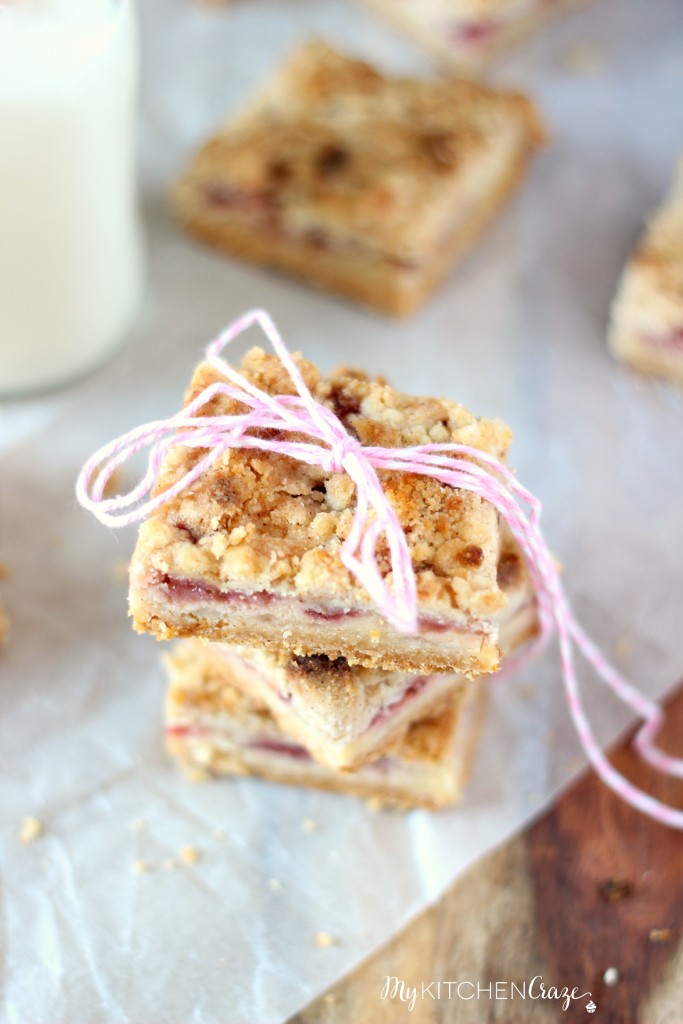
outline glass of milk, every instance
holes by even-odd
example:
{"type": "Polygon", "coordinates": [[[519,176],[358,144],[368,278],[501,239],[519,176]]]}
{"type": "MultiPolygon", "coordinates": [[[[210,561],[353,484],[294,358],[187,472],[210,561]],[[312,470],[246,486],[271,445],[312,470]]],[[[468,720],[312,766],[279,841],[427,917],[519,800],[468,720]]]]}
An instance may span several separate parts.
{"type": "Polygon", "coordinates": [[[142,251],[136,192],[135,121],[138,62],[138,41],[132,0],[0,0],[0,395],[16,395],[60,385],[96,367],[123,338],[137,310],[142,290],[142,251]]]}

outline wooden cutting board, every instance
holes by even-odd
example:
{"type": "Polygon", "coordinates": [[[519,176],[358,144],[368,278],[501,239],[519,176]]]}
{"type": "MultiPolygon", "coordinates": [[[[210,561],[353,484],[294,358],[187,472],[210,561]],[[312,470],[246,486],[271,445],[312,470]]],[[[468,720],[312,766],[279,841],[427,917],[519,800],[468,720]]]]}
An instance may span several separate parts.
{"type": "MultiPolygon", "coordinates": [[[[621,802],[589,771],[538,821],[461,877],[435,906],[421,915],[390,943],[289,1022],[295,1024],[380,1024],[409,1021],[418,1024],[549,1024],[594,1021],[598,1024],[683,1024],[683,834],[655,824],[621,802]],[[512,981],[520,988],[540,974],[546,987],[577,987],[578,994],[590,991],[596,1010],[587,1012],[588,997],[574,1002],[565,1012],[558,1001],[510,997],[512,981]],[[448,999],[444,981],[479,983],[485,990],[499,980],[498,996],[507,998],[471,997],[448,999]],[[419,992],[412,1010],[398,999],[380,998],[386,976],[403,979],[405,996],[414,985],[419,992]],[[421,984],[442,980],[441,998],[420,997],[421,984]]],[[[630,737],[613,751],[614,764],[634,781],[662,799],[683,808],[683,782],[663,779],[641,762],[631,750],[630,737]]],[[[669,752],[683,755],[683,686],[668,703],[668,718],[661,745],[669,752]]],[[[459,991],[467,997],[475,988],[464,986],[459,991]]]]}

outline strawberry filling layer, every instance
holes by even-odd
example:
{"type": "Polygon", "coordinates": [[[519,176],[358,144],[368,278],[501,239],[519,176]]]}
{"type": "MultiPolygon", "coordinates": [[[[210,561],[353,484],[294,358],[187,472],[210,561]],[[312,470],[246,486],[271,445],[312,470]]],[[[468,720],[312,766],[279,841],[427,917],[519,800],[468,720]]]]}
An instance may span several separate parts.
{"type": "Polygon", "coordinates": [[[657,335],[653,334],[644,335],[644,340],[649,346],[679,352],[683,355],[683,327],[666,333],[657,335]]]}
{"type": "Polygon", "coordinates": [[[487,21],[455,22],[449,25],[448,36],[459,45],[474,49],[485,46],[498,34],[503,26],[499,22],[487,21]]]}
{"type": "Polygon", "coordinates": [[[231,211],[257,222],[270,233],[283,239],[290,239],[300,245],[306,246],[315,251],[333,253],[351,258],[368,258],[379,259],[406,273],[414,273],[422,267],[421,260],[381,250],[358,239],[337,237],[321,227],[309,227],[302,231],[294,231],[285,224],[280,211],[284,206],[267,190],[249,192],[218,182],[214,182],[204,186],[203,193],[206,204],[214,210],[231,211]]]}
{"type": "MultiPolygon", "coordinates": [[[[401,695],[384,707],[379,709],[367,725],[358,735],[365,735],[372,729],[380,726],[389,721],[417,697],[436,678],[432,675],[420,675],[412,678],[401,695]]],[[[277,688],[271,680],[252,663],[237,653],[231,651],[224,654],[227,659],[235,661],[258,677],[262,685],[275,692],[281,702],[291,706],[292,713],[301,718],[300,711],[292,701],[292,694],[284,692],[277,688]]]]}
{"type": "MultiPolygon", "coordinates": [[[[248,742],[245,746],[251,749],[256,749],[303,760],[311,760],[311,756],[305,748],[298,744],[292,743],[271,736],[262,736],[248,742]]],[[[169,724],[166,728],[166,734],[172,736],[205,738],[215,735],[220,735],[220,730],[201,726],[182,724],[169,724]]]]}
{"type": "Polygon", "coordinates": [[[531,14],[536,10],[540,11],[547,7],[551,7],[557,0],[537,0],[537,2],[513,15],[511,11],[505,19],[459,20],[448,22],[444,27],[444,31],[448,38],[459,45],[474,50],[487,47],[499,35],[508,27],[525,16],[531,14]]]}
{"type": "MultiPolygon", "coordinates": [[[[325,622],[336,622],[364,617],[366,613],[360,610],[348,609],[324,609],[308,607],[297,601],[275,595],[266,591],[241,592],[237,591],[223,591],[211,584],[164,575],[157,582],[157,586],[161,588],[173,603],[207,602],[230,605],[250,606],[264,608],[272,604],[289,605],[295,608],[311,620],[325,622]]],[[[426,616],[420,616],[418,621],[420,632],[444,633],[454,633],[484,635],[481,629],[446,622],[426,616]]]]}
{"type": "Polygon", "coordinates": [[[285,756],[299,760],[308,761],[312,760],[311,756],[305,748],[299,745],[290,743],[270,737],[264,737],[251,741],[248,745],[249,748],[259,750],[276,754],[280,756],[285,756]]]}
{"type": "Polygon", "coordinates": [[[376,714],[368,727],[369,729],[380,726],[388,721],[393,717],[422,692],[434,677],[432,676],[417,676],[410,683],[404,692],[399,698],[376,714]]]}
{"type": "MultiPolygon", "coordinates": [[[[240,744],[244,749],[260,751],[281,757],[302,762],[312,762],[313,758],[304,747],[270,736],[264,735],[253,739],[245,743],[240,744]]],[[[170,725],[165,728],[168,735],[209,738],[214,737],[220,739],[222,734],[220,729],[212,729],[195,726],[181,725],[170,725]]],[[[370,769],[384,773],[388,770],[392,763],[392,759],[385,755],[374,763],[364,766],[364,770],[370,769]]],[[[228,733],[224,734],[231,738],[228,733]]]]}

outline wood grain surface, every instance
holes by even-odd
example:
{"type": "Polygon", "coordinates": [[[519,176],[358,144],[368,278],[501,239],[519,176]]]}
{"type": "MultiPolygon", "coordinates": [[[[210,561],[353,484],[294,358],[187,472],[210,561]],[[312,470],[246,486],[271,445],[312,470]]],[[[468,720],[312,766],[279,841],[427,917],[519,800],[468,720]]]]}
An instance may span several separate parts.
{"type": "MultiPolygon", "coordinates": [[[[441,900],[353,973],[295,1017],[289,1024],[376,1024],[406,1020],[418,1024],[569,1024],[588,1020],[601,1024],[683,1024],[683,834],[659,826],[622,804],[590,771],[529,829],[480,862],[453,885],[441,900]],[[423,982],[466,980],[485,987],[500,980],[499,996],[541,974],[544,985],[590,992],[597,1009],[590,1015],[586,1009],[587,998],[573,1002],[566,1011],[556,1000],[509,998],[457,998],[455,987],[442,987],[440,1000],[417,996],[413,1010],[397,999],[380,998],[386,976],[395,976],[419,990],[423,982]]],[[[663,779],[636,758],[627,739],[613,752],[613,762],[634,781],[662,799],[683,807],[683,782],[663,779]]],[[[669,702],[667,724],[660,744],[671,753],[683,754],[683,686],[669,702]]]]}

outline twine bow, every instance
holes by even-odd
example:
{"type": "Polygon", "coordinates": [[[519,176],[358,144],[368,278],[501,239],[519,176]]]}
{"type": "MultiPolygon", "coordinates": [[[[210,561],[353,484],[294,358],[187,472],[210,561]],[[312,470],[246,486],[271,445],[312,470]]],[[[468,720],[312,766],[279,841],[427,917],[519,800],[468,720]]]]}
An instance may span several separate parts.
{"type": "Polygon", "coordinates": [[[633,686],[612,666],[576,620],[541,528],[541,504],[500,461],[480,449],[458,444],[435,444],[396,448],[364,446],[349,434],[335,413],[315,401],[268,314],[258,309],[242,316],[207,347],[207,361],[223,378],[209,385],[176,415],[137,428],[99,449],[83,466],[76,485],[77,500],[107,526],[120,527],[136,523],[188,488],[230,449],[254,449],[274,452],[323,469],[327,473],[346,473],[355,484],[356,502],[350,533],[339,551],[341,561],[367,592],[380,614],[402,633],[418,632],[418,607],[415,575],[404,531],[382,487],[378,471],[390,471],[429,476],[449,486],[474,493],[497,508],[523,553],[537,600],[540,626],[539,637],[524,654],[525,662],[557,631],[566,700],[581,744],[595,771],[621,798],[650,817],[673,828],[683,829],[683,811],[666,805],[633,785],[610,764],[596,740],[581,701],[575,667],[575,651],[579,652],[616,697],[644,720],[633,741],[641,756],[661,772],[683,779],[683,759],[667,755],[654,745],[663,720],[662,709],[633,686]],[[268,395],[222,359],[223,349],[254,324],[262,329],[291,378],[297,395],[268,395]],[[188,447],[206,451],[194,466],[160,494],[150,496],[165,457],[173,447],[188,447]],[[124,462],[149,447],[147,468],[140,481],[127,494],[105,498],[106,485],[124,462]],[[200,415],[200,411],[219,394],[245,405],[247,412],[225,415],[200,415]],[[389,548],[391,586],[381,573],[375,555],[381,538],[389,548]],[[263,434],[275,430],[278,438],[263,434]]]}

